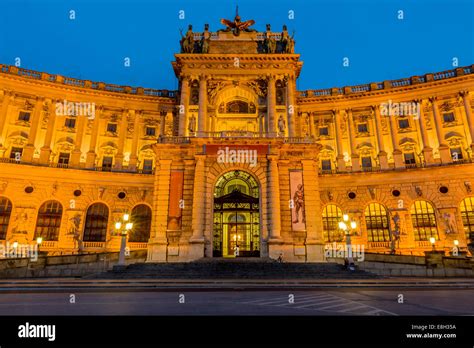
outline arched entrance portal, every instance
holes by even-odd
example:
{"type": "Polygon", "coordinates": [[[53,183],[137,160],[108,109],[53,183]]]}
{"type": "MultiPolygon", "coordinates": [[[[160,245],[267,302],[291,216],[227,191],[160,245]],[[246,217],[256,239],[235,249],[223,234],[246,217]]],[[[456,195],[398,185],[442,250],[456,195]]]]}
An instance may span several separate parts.
{"type": "Polygon", "coordinates": [[[214,192],[213,240],[213,257],[260,257],[260,222],[259,199],[259,187],[257,181],[248,173],[237,170],[223,174],[217,181],[214,192]]]}

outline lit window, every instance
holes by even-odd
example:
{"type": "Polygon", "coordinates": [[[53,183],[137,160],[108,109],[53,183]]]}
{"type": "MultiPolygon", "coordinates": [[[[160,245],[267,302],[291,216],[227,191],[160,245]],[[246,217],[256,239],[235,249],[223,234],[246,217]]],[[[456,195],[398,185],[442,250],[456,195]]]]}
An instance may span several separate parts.
{"type": "Polygon", "coordinates": [[[390,237],[389,222],[388,214],[385,208],[381,204],[375,203],[371,203],[365,210],[365,219],[367,231],[368,241],[371,242],[386,242],[390,241],[390,237]]]}
{"type": "Polygon", "coordinates": [[[322,216],[323,224],[323,230],[324,240],[327,242],[339,242],[343,240],[344,236],[343,232],[339,229],[338,224],[342,219],[343,214],[341,209],[337,206],[333,204],[328,204],[323,210],[322,216]]]}
{"type": "MultiPolygon", "coordinates": [[[[469,237],[470,233],[474,233],[474,197],[469,197],[464,199],[461,203],[460,209],[464,231],[466,235],[466,239],[469,241],[469,237]]],[[[471,241],[474,242],[474,240],[471,241]]]]}
{"type": "Polygon", "coordinates": [[[44,241],[57,241],[59,236],[62,214],[62,205],[57,201],[49,201],[42,204],[39,210],[35,231],[35,239],[38,237],[42,237],[44,241]]]}
{"type": "Polygon", "coordinates": [[[414,231],[415,241],[428,241],[432,237],[438,239],[438,235],[436,219],[434,209],[432,205],[428,202],[419,200],[414,203],[411,208],[411,217],[414,231]]]}

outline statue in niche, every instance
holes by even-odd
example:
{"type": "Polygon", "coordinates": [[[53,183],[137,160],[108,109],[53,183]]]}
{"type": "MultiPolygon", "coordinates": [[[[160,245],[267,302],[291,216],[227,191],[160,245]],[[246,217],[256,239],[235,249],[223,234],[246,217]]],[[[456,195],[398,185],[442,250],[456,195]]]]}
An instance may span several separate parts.
{"type": "Polygon", "coordinates": [[[182,37],[180,41],[181,49],[181,53],[193,53],[194,49],[194,34],[192,30],[192,25],[189,25],[185,36],[182,35],[182,30],[180,30],[181,37],[182,37]]]}
{"type": "Polygon", "coordinates": [[[201,53],[205,53],[203,54],[209,53],[209,49],[210,39],[211,35],[208,30],[209,30],[209,24],[205,24],[205,26],[204,31],[202,36],[200,45],[201,49],[201,53]]]}
{"type": "Polygon", "coordinates": [[[278,122],[278,128],[280,133],[284,135],[285,133],[286,126],[285,121],[283,117],[283,115],[280,115],[278,122]]]}
{"type": "Polygon", "coordinates": [[[28,213],[24,210],[23,210],[16,215],[15,220],[15,225],[12,229],[13,233],[20,234],[27,234],[28,224],[28,213]]]}
{"type": "Polygon", "coordinates": [[[194,115],[191,115],[190,119],[189,120],[188,126],[188,130],[190,133],[194,133],[196,128],[196,119],[194,115]]]}
{"type": "Polygon", "coordinates": [[[294,221],[293,219],[293,223],[299,223],[299,213],[301,209],[302,223],[306,223],[305,216],[305,210],[304,193],[304,189],[302,184],[299,184],[296,191],[295,192],[293,199],[295,208],[295,212],[296,216],[294,221]]]}
{"type": "Polygon", "coordinates": [[[454,220],[453,222],[453,218],[452,214],[448,213],[444,213],[443,216],[443,220],[445,227],[445,233],[447,234],[456,233],[455,224],[454,220]]]}
{"type": "Polygon", "coordinates": [[[398,213],[396,213],[392,218],[394,228],[391,234],[390,248],[390,252],[391,254],[395,254],[396,250],[396,246],[400,239],[400,217],[398,213]]]}
{"type": "Polygon", "coordinates": [[[294,42],[295,44],[294,37],[294,31],[292,36],[290,37],[287,30],[287,26],[285,25],[284,24],[283,29],[280,41],[282,45],[282,53],[285,53],[290,54],[294,53],[294,42]]]}

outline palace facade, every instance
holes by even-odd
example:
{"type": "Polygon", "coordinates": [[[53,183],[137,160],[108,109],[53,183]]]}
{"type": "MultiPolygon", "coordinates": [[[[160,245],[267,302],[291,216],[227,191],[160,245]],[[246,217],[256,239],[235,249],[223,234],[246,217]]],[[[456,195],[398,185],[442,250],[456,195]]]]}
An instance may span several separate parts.
{"type": "Polygon", "coordinates": [[[352,244],[364,245],[366,251],[388,253],[395,244],[397,254],[419,254],[432,249],[430,238],[435,237],[435,248],[449,252],[457,241],[461,250],[466,249],[470,232],[474,232],[474,118],[473,113],[474,65],[395,80],[320,90],[297,91],[295,84],[304,64],[293,50],[294,41],[285,30],[281,33],[252,31],[236,19],[224,31],[195,33],[190,29],[181,42],[182,53],[176,54],[173,68],[179,83],[179,91],[158,90],[82,80],[0,64],[0,242],[34,244],[42,236],[40,250],[53,254],[85,252],[118,251],[121,239],[113,227],[125,211],[129,212],[134,226],[128,237],[127,246],[132,249],[148,249],[148,262],[188,261],[206,257],[234,257],[238,248],[238,256],[278,258],[281,254],[285,261],[320,262],[325,260],[324,248],[327,243],[344,244],[344,232],[337,227],[344,213],[358,224],[352,235],[352,244]]]}

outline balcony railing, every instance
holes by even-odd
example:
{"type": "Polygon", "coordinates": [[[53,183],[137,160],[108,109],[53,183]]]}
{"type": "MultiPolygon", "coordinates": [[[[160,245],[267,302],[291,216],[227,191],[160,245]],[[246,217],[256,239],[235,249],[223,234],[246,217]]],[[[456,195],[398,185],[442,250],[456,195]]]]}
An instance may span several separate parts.
{"type": "Polygon", "coordinates": [[[104,248],[105,246],[105,242],[83,242],[83,247],[86,248],[104,248]]]}

